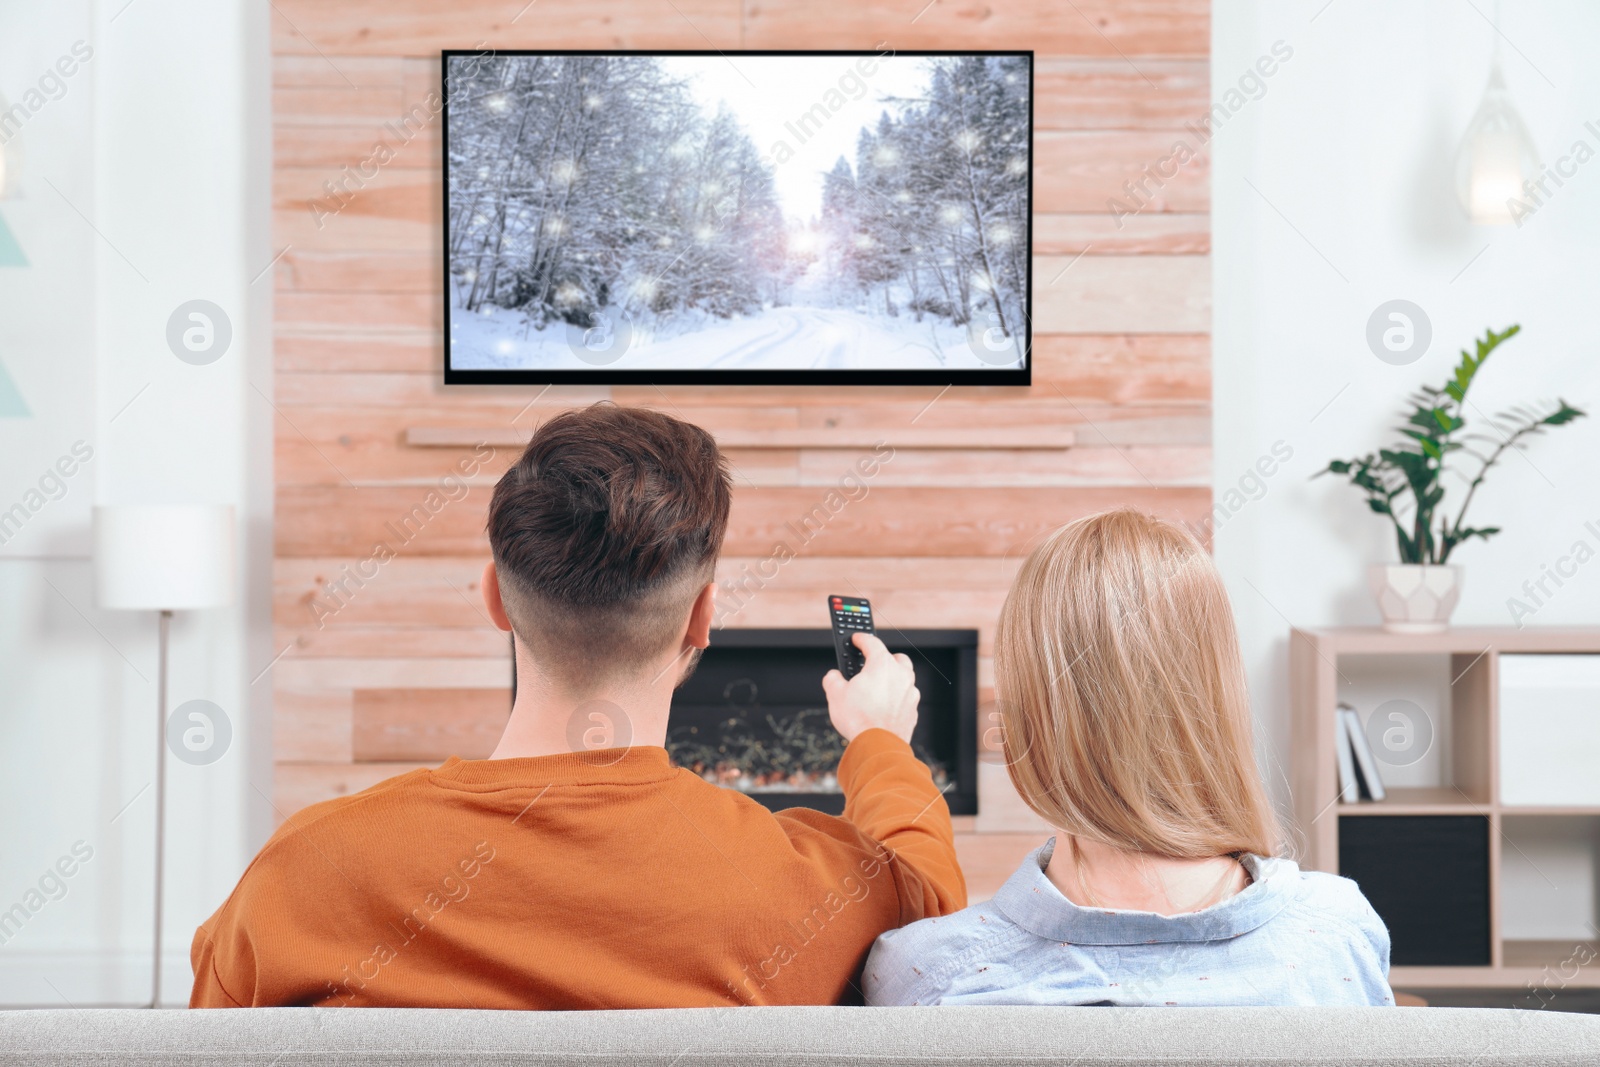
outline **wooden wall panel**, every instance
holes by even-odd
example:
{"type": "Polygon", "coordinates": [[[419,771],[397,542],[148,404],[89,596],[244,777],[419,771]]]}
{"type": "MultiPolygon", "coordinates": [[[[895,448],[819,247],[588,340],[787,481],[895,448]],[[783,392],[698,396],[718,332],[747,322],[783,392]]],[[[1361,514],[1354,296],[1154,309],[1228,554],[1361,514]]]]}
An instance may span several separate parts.
{"type": "Polygon", "coordinates": [[[495,689],[361,689],[353,694],[353,758],[361,762],[421,761],[436,764],[454,754],[466,759],[486,759],[492,752],[508,719],[511,702],[510,688],[495,689]]]}
{"type": "Polygon", "coordinates": [[[1048,55],[1108,58],[1159,56],[1205,58],[1209,52],[1209,3],[1205,0],[1077,0],[1073,4],[1034,0],[948,0],[922,9],[893,0],[864,0],[842,5],[828,0],[677,0],[667,5],[648,0],[537,0],[520,8],[516,0],[458,0],[448,5],[382,0],[278,0],[274,4],[274,51],[280,54],[323,53],[336,70],[346,56],[424,55],[441,47],[769,49],[874,48],[883,42],[892,48],[1036,49],[1048,55]]]}
{"type": "Polygon", "coordinates": [[[280,822],[296,811],[311,804],[361,791],[394,776],[419,769],[423,764],[402,763],[311,762],[281,759],[277,762],[273,806],[280,822]]]}
{"type": "Polygon", "coordinates": [[[1033,321],[1036,330],[1046,333],[1198,333],[1210,329],[1210,271],[1207,256],[1084,256],[1075,260],[1063,257],[1039,257],[1035,260],[1033,321]]]}
{"type": "Polygon", "coordinates": [[[1209,53],[1209,3],[1205,0],[948,0],[928,4],[883,0],[777,2],[746,0],[743,48],[868,48],[884,42],[892,49],[1034,49],[1044,54],[1110,58],[1150,55],[1204,57],[1209,53]]]}
{"type": "Polygon", "coordinates": [[[277,760],[343,763],[352,760],[352,690],[326,687],[302,690],[280,685],[274,690],[274,755],[277,760]]]}
{"type": "Polygon", "coordinates": [[[1158,59],[1141,57],[1136,63],[1119,57],[1101,59],[1056,57],[1047,55],[1037,58],[1035,74],[1035,123],[1039,129],[1092,130],[1177,129],[1205,114],[1209,108],[1209,65],[1205,59],[1158,59]]]}
{"type": "MultiPolygon", "coordinates": [[[[1035,183],[1035,211],[1042,213],[1083,212],[1104,213],[1117,204],[1123,212],[1204,212],[1209,210],[1209,155],[1203,151],[1180,165],[1171,158],[1180,135],[1165,131],[1094,130],[1090,131],[1038,131],[1035,138],[1036,174],[1049,173],[1049,183],[1035,183]]],[[[1195,137],[1189,135],[1186,142],[1198,148],[1195,137]]]]}
{"type": "Polygon", "coordinates": [[[325,53],[329,66],[342,70],[346,56],[425,56],[442,48],[647,49],[735,49],[741,46],[741,0],[674,0],[669,4],[646,0],[454,0],[447,4],[417,0],[274,0],[273,47],[278,54],[325,53]]]}
{"type": "MultiPolygon", "coordinates": [[[[475,625],[469,622],[454,627],[450,618],[441,616],[425,625],[388,625],[363,626],[352,617],[341,617],[338,623],[320,627],[299,617],[275,628],[276,648],[293,645],[291,654],[298,660],[316,658],[355,660],[394,658],[425,660],[487,659],[503,664],[508,658],[507,636],[482,617],[475,625]]],[[[342,726],[345,752],[350,751],[349,722],[346,714],[342,726]]]]}
{"type": "MultiPolygon", "coordinates": [[[[1199,486],[1209,484],[1210,450],[1204,443],[1155,443],[1137,436],[1157,418],[1113,425],[1095,424],[1083,431],[1084,444],[1065,451],[1015,449],[925,450],[903,448],[871,478],[876,486],[1115,487],[1146,479],[1158,485],[1199,486]],[[1140,442],[1125,446],[1110,445],[1116,437],[1140,442]]],[[[460,464],[474,458],[467,449],[404,449],[394,445],[400,436],[387,431],[398,417],[364,418],[359,425],[328,427],[340,418],[336,411],[293,411],[293,431],[278,439],[276,460],[282,486],[435,487],[460,464]]],[[[860,459],[862,452],[823,447],[812,449],[724,449],[741,487],[831,486],[860,459]]],[[[516,458],[513,450],[500,446],[467,483],[490,486],[516,458]]],[[[1201,419],[1171,424],[1173,432],[1192,425],[1198,438],[1206,427],[1201,419]]]]}
{"type": "MultiPolygon", "coordinates": [[[[1030,488],[873,487],[860,498],[831,511],[825,487],[745,487],[735,493],[725,550],[740,554],[768,554],[780,540],[794,548],[840,556],[882,556],[1004,555],[1021,550],[1044,532],[1086,514],[1125,504],[1198,524],[1210,510],[1210,489],[1140,485],[1080,488],[1068,494],[1030,488]]],[[[487,490],[470,491],[453,501],[420,487],[301,486],[281,488],[278,494],[277,551],[279,557],[335,554],[364,559],[379,545],[410,555],[487,557],[487,541],[483,529],[487,490]]]]}
{"type": "Polygon", "coordinates": [[[398,657],[324,658],[291,656],[283,657],[274,669],[275,685],[306,690],[349,690],[379,688],[435,688],[439,689],[504,688],[510,684],[511,670],[508,656],[492,659],[398,657]]]}
{"type": "MultiPolygon", "coordinates": [[[[724,448],[737,483],[744,488],[835,484],[864,454],[863,447],[842,445],[845,436],[864,436],[895,450],[870,481],[877,486],[940,484],[951,486],[1115,486],[1128,484],[1201,485],[1209,466],[1208,420],[1191,412],[1163,410],[1154,405],[1110,409],[1096,398],[1072,398],[1063,391],[1033,410],[1019,409],[1007,431],[1012,447],[919,449],[909,442],[904,418],[838,416],[833,425],[815,429],[814,448],[724,448]],[[1078,442],[1067,450],[1030,447],[1066,429],[1078,442]]],[[[403,448],[407,428],[429,423],[434,413],[420,403],[397,409],[368,408],[353,416],[334,406],[301,407],[280,403],[278,417],[284,431],[276,443],[279,486],[415,487],[417,497],[442,486],[459,495],[455,472],[468,470],[467,485],[492,485],[514,460],[518,450],[501,441],[479,447],[403,448]]],[[[978,406],[949,414],[963,416],[968,425],[930,419],[915,428],[920,442],[945,434],[977,438],[993,407],[978,406]]],[[[466,440],[491,430],[522,439],[531,429],[502,412],[463,430],[466,440]]],[[[694,417],[686,406],[647,405],[703,424],[726,441],[730,432],[713,417],[694,417]]],[[[786,432],[808,438],[814,431],[804,427],[786,432]]]]}
{"type": "Polygon", "coordinates": [[[1103,211],[1042,215],[1035,217],[1034,238],[1036,252],[1047,255],[1074,256],[1079,255],[1136,254],[1202,255],[1210,249],[1209,216],[1202,213],[1174,213],[1150,211],[1124,217],[1115,217],[1103,211]]]}
{"type": "MultiPolygon", "coordinates": [[[[278,263],[275,279],[279,293],[416,293],[424,295],[437,293],[440,283],[440,267],[434,255],[420,251],[392,251],[388,252],[323,250],[289,248],[278,263]]],[[[1143,228],[1129,239],[1152,242],[1166,236],[1143,228]]],[[[1179,224],[1173,224],[1179,235],[1190,231],[1179,224]]],[[[1062,238],[1062,246],[1070,242],[1070,238],[1062,238]]],[[[431,343],[435,334],[427,333],[431,343]]],[[[1070,232],[1077,232],[1078,227],[1070,227],[1070,232]]],[[[1180,219],[1185,216],[1165,216],[1180,219]]]]}
{"type": "MultiPolygon", "coordinates": [[[[437,167],[440,143],[437,129],[429,124],[408,139],[397,135],[380,121],[367,120],[338,123],[278,123],[274,130],[275,194],[292,196],[297,190],[302,196],[319,198],[329,194],[323,183],[335,183],[346,177],[342,171],[374,156],[374,146],[383,142],[395,152],[393,161],[384,165],[370,184],[381,185],[384,177],[437,167]]],[[[309,203],[290,201],[292,206],[310,216],[309,203]]],[[[405,109],[397,107],[393,123],[405,109]]]]}
{"type": "Polygon", "coordinates": [[[277,369],[284,372],[353,371],[406,371],[439,373],[442,363],[439,336],[433,333],[389,331],[375,332],[353,340],[347,337],[301,333],[279,322],[275,329],[274,361],[277,369]]]}
{"type": "MultiPolygon", "coordinates": [[[[429,510],[429,495],[473,450],[407,446],[413,426],[527,432],[558,411],[604,399],[667,410],[724,434],[783,429],[800,435],[791,447],[729,450],[736,475],[735,512],[719,574],[725,626],[820,626],[823,595],[853,589],[873,597],[883,626],[963,626],[980,630],[980,684],[992,685],[992,624],[1026,549],[1062,521],[1122,503],[1197,522],[1210,510],[1209,161],[1195,125],[1207,110],[1209,5],[1205,0],[975,0],[831,2],[816,0],[461,0],[447,5],[411,0],[276,0],[273,6],[274,176],[277,546],[275,586],[276,806],[280,815],[438,760],[448,751],[479,757],[491,749],[509,681],[507,637],[490,624],[481,604],[484,503],[516,450],[501,443],[429,510]],[[447,389],[441,385],[440,126],[430,109],[441,47],[722,49],[737,63],[739,48],[871,48],[1027,48],[1036,49],[1035,366],[1032,388],[508,387],[447,389]],[[1070,450],[907,447],[915,431],[1073,431],[1070,450]],[[861,497],[830,513],[816,511],[861,450],[836,445],[842,433],[902,442],[861,497]],[[779,539],[799,550],[773,578],[755,577],[779,539]],[[1198,152],[1179,167],[1166,162],[1180,140],[1198,152]],[[381,146],[393,157],[379,168],[362,168],[381,146]],[[387,562],[371,562],[378,543],[397,550],[387,562]]],[[[974,899],[988,897],[1040,837],[1041,826],[1011,790],[1002,768],[984,766],[979,818],[958,820],[958,845],[974,899]]]]}

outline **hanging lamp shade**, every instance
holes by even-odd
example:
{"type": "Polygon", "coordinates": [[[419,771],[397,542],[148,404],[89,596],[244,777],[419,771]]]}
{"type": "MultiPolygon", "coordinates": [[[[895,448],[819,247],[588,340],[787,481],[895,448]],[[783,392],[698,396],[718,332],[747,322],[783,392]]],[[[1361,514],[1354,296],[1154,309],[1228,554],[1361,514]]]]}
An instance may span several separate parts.
{"type": "Polygon", "coordinates": [[[1528,130],[1512,101],[1500,65],[1497,59],[1492,68],[1484,96],[1462,139],[1456,158],[1456,187],[1461,204],[1474,224],[1487,225],[1509,224],[1516,220],[1511,202],[1527,197],[1525,185],[1539,175],[1541,165],[1528,130]]]}
{"type": "MultiPolygon", "coordinates": [[[[0,121],[0,200],[15,198],[20,192],[18,183],[21,171],[21,142],[19,130],[15,127],[0,121]]],[[[0,93],[0,120],[10,112],[10,106],[4,95],[0,93]]]]}

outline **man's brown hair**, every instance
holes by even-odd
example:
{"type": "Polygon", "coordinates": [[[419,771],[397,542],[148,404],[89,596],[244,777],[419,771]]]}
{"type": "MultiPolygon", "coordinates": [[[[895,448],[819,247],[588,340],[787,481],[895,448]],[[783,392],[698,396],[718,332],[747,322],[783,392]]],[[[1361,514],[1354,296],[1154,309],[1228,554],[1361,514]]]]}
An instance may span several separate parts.
{"type": "Polygon", "coordinates": [[[711,580],[727,527],[731,490],[727,465],[709,432],[656,411],[600,403],[560,415],[539,426],[521,458],[498,482],[491,500],[487,527],[503,601],[514,630],[541,668],[568,684],[593,685],[642,667],[666,650],[676,638],[701,587],[711,580]]]}

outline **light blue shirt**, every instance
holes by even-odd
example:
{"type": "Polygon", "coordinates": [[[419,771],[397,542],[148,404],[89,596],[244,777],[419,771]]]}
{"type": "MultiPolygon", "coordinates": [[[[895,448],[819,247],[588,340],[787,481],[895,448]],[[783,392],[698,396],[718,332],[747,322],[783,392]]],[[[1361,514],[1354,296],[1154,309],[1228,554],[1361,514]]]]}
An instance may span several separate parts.
{"type": "Polygon", "coordinates": [[[1237,895],[1204,910],[1169,916],[1148,912],[1081,907],[1068,900],[1044,874],[1055,844],[1054,838],[1028,857],[990,901],[941,918],[926,919],[880,936],[864,967],[866,1002],[875,1005],[933,1005],[937,1004],[1185,1006],[1394,1005],[1387,979],[1390,941],[1386,927],[1351,879],[1300,870],[1294,861],[1248,855],[1241,859],[1253,882],[1237,895]]]}

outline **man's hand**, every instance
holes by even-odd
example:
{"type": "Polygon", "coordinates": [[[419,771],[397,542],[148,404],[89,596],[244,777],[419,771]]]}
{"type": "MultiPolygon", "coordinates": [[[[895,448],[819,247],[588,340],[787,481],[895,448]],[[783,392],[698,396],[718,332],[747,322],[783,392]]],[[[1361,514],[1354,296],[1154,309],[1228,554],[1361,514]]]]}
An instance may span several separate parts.
{"type": "Polygon", "coordinates": [[[864,667],[848,682],[836,668],[824,675],[823,686],[828,701],[830,718],[834,728],[849,742],[866,729],[883,728],[909,742],[917,720],[919,696],[911,660],[905,654],[891,654],[879,637],[858,631],[853,636],[854,645],[864,654],[864,667]]]}

